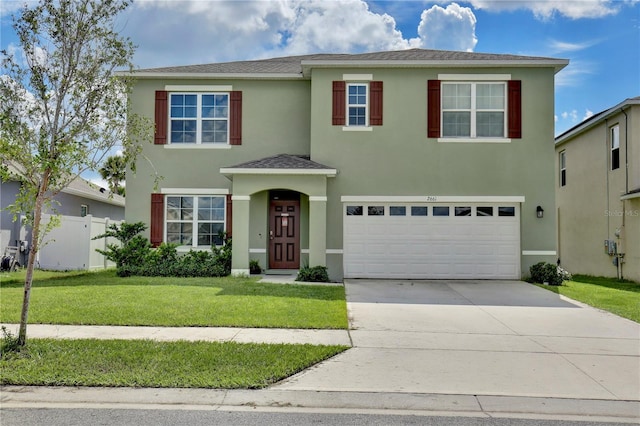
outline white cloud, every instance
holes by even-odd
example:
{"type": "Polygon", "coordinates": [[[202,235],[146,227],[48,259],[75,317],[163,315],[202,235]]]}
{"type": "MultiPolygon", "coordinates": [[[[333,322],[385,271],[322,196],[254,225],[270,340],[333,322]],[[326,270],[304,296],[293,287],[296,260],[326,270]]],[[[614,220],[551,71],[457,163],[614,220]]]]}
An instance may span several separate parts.
{"type": "Polygon", "coordinates": [[[549,44],[549,48],[556,53],[573,52],[582,50],[587,49],[600,42],[596,40],[586,41],[579,43],[573,43],[556,40],[551,40],[549,44]]]}
{"type": "Polygon", "coordinates": [[[575,1],[559,0],[467,0],[474,8],[497,12],[521,9],[526,9],[531,10],[538,19],[549,19],[557,14],[562,15],[571,19],[592,18],[598,18],[618,13],[622,3],[634,3],[638,0],[615,1],[613,0],[579,0],[575,1]]]}
{"type": "Polygon", "coordinates": [[[270,1],[176,0],[146,0],[135,3],[120,19],[119,26],[139,46],[134,62],[145,68],[158,66],[181,65],[326,52],[339,53],[353,53],[382,50],[399,50],[414,47],[421,47],[451,50],[473,50],[477,42],[475,31],[476,18],[471,10],[454,3],[445,8],[435,6],[423,11],[418,30],[419,37],[409,39],[404,37],[393,17],[386,13],[373,13],[365,0],[274,0],[270,1]]]}
{"type": "Polygon", "coordinates": [[[420,46],[432,49],[452,50],[473,51],[478,41],[475,34],[476,18],[473,12],[470,8],[460,6],[456,3],[451,3],[445,8],[435,5],[429,9],[422,12],[421,19],[418,29],[418,33],[420,37],[420,46]]]}
{"type": "Polygon", "coordinates": [[[597,65],[588,61],[578,60],[571,60],[568,66],[555,75],[555,85],[558,87],[574,87],[582,85],[586,77],[595,73],[596,71],[597,65]]]}
{"type": "Polygon", "coordinates": [[[585,120],[589,118],[594,115],[594,112],[586,108],[585,113],[582,119],[583,120],[585,120]]]}

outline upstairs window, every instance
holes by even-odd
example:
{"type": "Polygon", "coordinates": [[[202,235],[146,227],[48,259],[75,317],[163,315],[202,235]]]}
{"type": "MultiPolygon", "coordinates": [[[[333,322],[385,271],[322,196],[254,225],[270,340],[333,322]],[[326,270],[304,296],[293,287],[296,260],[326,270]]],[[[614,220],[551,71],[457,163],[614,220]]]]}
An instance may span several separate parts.
{"type": "Polygon", "coordinates": [[[367,90],[367,84],[347,84],[347,115],[348,117],[347,126],[367,126],[367,111],[368,107],[367,97],[368,99],[367,90]]]}
{"type": "Polygon", "coordinates": [[[565,186],[566,184],[566,152],[562,150],[559,154],[559,182],[561,187],[565,186]]]}
{"type": "Polygon", "coordinates": [[[172,93],[170,97],[170,143],[174,144],[181,143],[189,143],[204,144],[209,143],[228,144],[229,95],[225,93],[182,94],[172,93]]]}
{"type": "Polygon", "coordinates": [[[611,137],[611,170],[617,170],[620,166],[620,149],[619,130],[619,126],[617,125],[612,127],[610,131],[611,137]]]}
{"type": "Polygon", "coordinates": [[[442,83],[442,137],[454,138],[458,137],[471,138],[493,137],[504,138],[506,133],[505,109],[506,105],[505,97],[506,89],[505,83],[456,83],[442,83]]]}

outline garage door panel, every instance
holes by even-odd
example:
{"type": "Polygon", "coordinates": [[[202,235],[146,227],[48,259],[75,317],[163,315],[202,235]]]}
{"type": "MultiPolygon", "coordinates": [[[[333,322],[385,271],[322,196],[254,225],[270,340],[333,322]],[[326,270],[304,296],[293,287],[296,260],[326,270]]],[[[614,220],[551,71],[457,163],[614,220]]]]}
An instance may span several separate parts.
{"type": "MultiPolygon", "coordinates": [[[[384,207],[385,216],[367,216],[367,205],[362,210],[366,213],[361,216],[344,216],[344,261],[345,277],[396,278],[491,278],[518,279],[520,272],[520,237],[519,208],[516,206],[516,216],[476,216],[476,209],[472,207],[472,216],[453,216],[455,206],[449,205],[451,216],[432,216],[431,206],[427,216],[410,216],[411,206],[407,206],[407,216],[389,216],[389,203],[375,203],[384,207]]],[[[499,205],[494,205],[494,212],[498,211],[499,205]]]]}

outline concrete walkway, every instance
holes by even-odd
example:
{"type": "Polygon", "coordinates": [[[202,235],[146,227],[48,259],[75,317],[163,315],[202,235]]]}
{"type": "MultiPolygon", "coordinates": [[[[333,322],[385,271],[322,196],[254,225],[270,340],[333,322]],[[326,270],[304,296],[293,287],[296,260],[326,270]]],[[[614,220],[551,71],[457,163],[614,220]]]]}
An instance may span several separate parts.
{"type": "Polygon", "coordinates": [[[165,329],[153,327],[95,327],[29,326],[30,337],[151,338],[161,340],[186,339],[205,340],[353,344],[353,348],[267,389],[261,390],[153,389],[112,389],[3,387],[2,407],[40,406],[101,406],[153,408],[205,407],[209,409],[271,409],[284,406],[289,410],[379,412],[430,415],[454,415],[565,419],[638,423],[640,419],[640,325],[636,323],[570,300],[523,282],[461,281],[402,281],[346,280],[346,285],[351,331],[202,328],[165,329]]]}

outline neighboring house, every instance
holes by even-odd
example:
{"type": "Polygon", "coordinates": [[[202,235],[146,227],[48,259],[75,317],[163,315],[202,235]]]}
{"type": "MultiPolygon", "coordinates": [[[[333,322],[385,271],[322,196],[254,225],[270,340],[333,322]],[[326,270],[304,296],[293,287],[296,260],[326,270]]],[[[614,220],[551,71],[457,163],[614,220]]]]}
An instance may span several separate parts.
{"type": "Polygon", "coordinates": [[[571,272],[601,276],[628,278],[640,282],[640,97],[627,99],[613,107],[594,115],[556,138],[556,164],[557,170],[556,201],[558,209],[558,237],[559,257],[562,265],[571,272]]]}
{"type": "MultiPolygon", "coordinates": [[[[90,215],[96,218],[108,218],[113,221],[119,221],[124,219],[124,197],[112,194],[107,190],[100,188],[79,177],[54,197],[52,206],[62,217],[82,217],[90,215]]],[[[20,219],[25,215],[19,215],[14,223],[14,214],[6,209],[10,205],[14,204],[21,184],[18,180],[4,181],[0,180],[0,255],[5,253],[6,246],[23,247],[19,259],[21,265],[25,265],[28,246],[24,244],[29,238],[29,230],[23,226],[20,219]]],[[[53,213],[47,210],[46,214],[53,213]]]]}
{"type": "Polygon", "coordinates": [[[477,278],[520,279],[536,261],[556,262],[556,226],[554,192],[554,75],[569,63],[565,59],[415,49],[361,54],[321,54],[216,64],[148,69],[135,72],[136,82],[130,101],[135,112],[156,121],[155,140],[143,150],[163,179],[155,192],[151,167],[139,163],[136,178],[127,180],[126,221],[149,223],[151,244],[169,242],[196,249],[220,243],[218,232],[226,230],[233,238],[233,274],[248,274],[251,258],[267,269],[297,269],[302,266],[327,265],[331,279],[366,277],[385,278],[477,278]]]}

